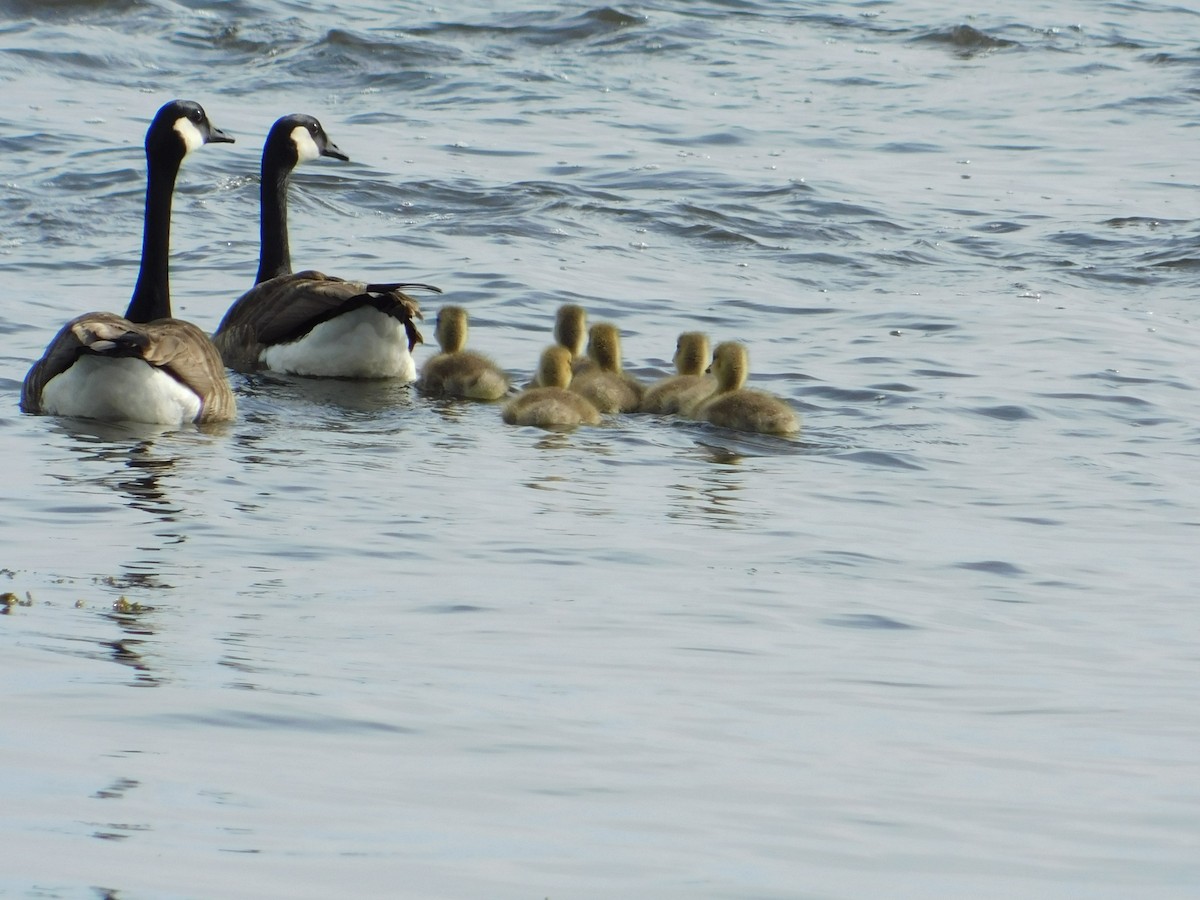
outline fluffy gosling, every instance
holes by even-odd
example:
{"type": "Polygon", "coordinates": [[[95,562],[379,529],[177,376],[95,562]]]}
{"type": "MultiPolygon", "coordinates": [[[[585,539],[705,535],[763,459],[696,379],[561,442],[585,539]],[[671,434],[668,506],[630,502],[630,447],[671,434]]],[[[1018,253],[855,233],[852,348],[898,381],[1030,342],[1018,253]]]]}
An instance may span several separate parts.
{"type": "Polygon", "coordinates": [[[677,374],[663,379],[647,389],[640,407],[641,412],[656,414],[673,414],[693,406],[711,394],[716,388],[716,378],[704,373],[712,360],[708,336],[700,332],[686,332],[679,336],[674,357],[674,362],[677,374]]]}
{"type": "Polygon", "coordinates": [[[622,371],[620,334],[616,326],[610,323],[597,323],[590,328],[587,353],[594,366],[582,371],[577,371],[569,389],[584,396],[602,413],[636,412],[639,408],[645,388],[640,382],[622,371]]]}
{"type": "Polygon", "coordinates": [[[538,368],[538,386],[527,388],[505,405],[502,411],[503,422],[513,425],[525,425],[551,429],[573,428],[582,424],[596,425],[600,423],[600,415],[595,406],[582,396],[569,390],[572,379],[570,351],[556,343],[543,351],[538,368]]]}
{"type": "Polygon", "coordinates": [[[799,432],[799,420],[793,409],[781,399],[765,392],[743,388],[749,370],[748,353],[743,344],[736,342],[723,342],[716,347],[710,369],[717,379],[717,391],[692,408],[691,417],[722,427],[747,432],[784,435],[799,432]]]}
{"type": "Polygon", "coordinates": [[[494,362],[484,355],[465,349],[468,330],[468,313],[460,306],[445,306],[438,312],[435,336],[442,350],[423,364],[417,387],[424,393],[436,396],[489,401],[500,399],[509,391],[509,378],[494,362]]]}

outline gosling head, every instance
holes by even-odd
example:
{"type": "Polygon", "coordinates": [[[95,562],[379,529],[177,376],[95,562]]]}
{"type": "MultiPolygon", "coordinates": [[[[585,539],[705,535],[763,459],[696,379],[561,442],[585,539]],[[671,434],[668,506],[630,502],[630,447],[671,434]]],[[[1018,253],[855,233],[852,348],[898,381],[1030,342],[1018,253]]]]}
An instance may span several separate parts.
{"type": "Polygon", "coordinates": [[[678,340],[674,358],[677,373],[681,375],[701,375],[711,363],[710,343],[706,334],[699,332],[688,332],[680,335],[678,340]]]}
{"type": "Polygon", "coordinates": [[[620,335],[616,326],[610,323],[597,323],[590,328],[587,352],[588,356],[601,370],[618,373],[622,370],[620,335]]]}
{"type": "Polygon", "coordinates": [[[712,364],[707,370],[717,377],[718,391],[725,392],[739,389],[746,383],[749,368],[748,359],[748,352],[745,346],[738,342],[729,341],[720,343],[714,351],[712,364]]]}
{"type": "Polygon", "coordinates": [[[541,356],[538,369],[538,383],[543,387],[550,387],[565,388],[569,387],[572,377],[572,356],[566,348],[557,344],[546,347],[541,356]]]}
{"type": "Polygon", "coordinates": [[[567,348],[574,358],[583,354],[585,340],[587,333],[587,314],[583,307],[573,304],[564,304],[557,310],[554,332],[555,341],[560,345],[567,348]]]}
{"type": "Polygon", "coordinates": [[[464,308],[452,305],[441,308],[437,316],[435,335],[443,353],[455,353],[460,351],[466,344],[468,330],[468,315],[464,308]]]}

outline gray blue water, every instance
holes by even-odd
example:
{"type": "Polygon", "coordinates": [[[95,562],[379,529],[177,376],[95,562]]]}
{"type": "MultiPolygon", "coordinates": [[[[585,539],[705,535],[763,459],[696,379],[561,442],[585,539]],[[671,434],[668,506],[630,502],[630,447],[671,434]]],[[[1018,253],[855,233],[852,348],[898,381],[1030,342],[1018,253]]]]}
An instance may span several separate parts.
{"type": "Polygon", "coordinates": [[[634,5],[153,0],[0,1],[0,588],[18,599],[0,621],[0,896],[50,898],[470,897],[537,898],[1195,897],[1200,886],[1200,616],[1196,604],[1200,511],[1200,331],[1195,320],[1200,204],[1196,168],[1200,11],[1156,2],[1025,3],[1017,12],[967,14],[959,3],[654,1],[634,5]],[[310,162],[292,181],[293,263],[352,278],[428,281],[471,312],[473,345],[527,379],[563,301],[621,324],[628,369],[647,380],[667,372],[677,333],[697,328],[750,345],[753,384],[786,397],[804,417],[797,440],[747,437],[679,420],[627,417],[565,435],[503,426],[496,407],[427,401],[407,386],[235,376],[241,415],[229,427],[168,431],[24,416],[17,409],[22,377],[64,320],[87,309],[123,310],[137,274],[148,118],[170,97],[195,98],[238,143],[204,148],[186,160],[175,199],[172,281],[176,312],[211,330],[256,272],[258,154],[271,121],[289,111],[315,114],[352,162],[310,162]]]}

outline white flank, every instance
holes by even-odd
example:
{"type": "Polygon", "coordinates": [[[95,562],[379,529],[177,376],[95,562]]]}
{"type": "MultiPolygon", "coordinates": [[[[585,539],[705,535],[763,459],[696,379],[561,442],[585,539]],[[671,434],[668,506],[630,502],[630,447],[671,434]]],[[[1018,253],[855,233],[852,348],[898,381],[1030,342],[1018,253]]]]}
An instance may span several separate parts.
{"type": "Polygon", "coordinates": [[[321,155],[320,150],[306,127],[296,126],[291,133],[291,139],[297,150],[298,162],[304,162],[318,159],[321,155]]]}
{"type": "Polygon", "coordinates": [[[202,146],[205,142],[204,138],[199,129],[187,117],[179,117],[174,124],[174,129],[181,137],[184,142],[186,148],[186,152],[190,153],[202,146]]]}
{"type": "Polygon", "coordinates": [[[263,351],[261,361],[269,370],[299,375],[367,379],[382,378],[399,378],[409,383],[416,379],[416,366],[407,346],[407,337],[403,324],[371,307],[363,307],[317,326],[303,338],[291,343],[272,346],[263,351]]]}
{"type": "Polygon", "coordinates": [[[175,425],[195,421],[201,410],[201,399],[188,388],[161,370],[139,359],[83,355],[67,370],[49,381],[43,389],[42,404],[45,412],[52,415],[73,416],[103,420],[175,425]]]}

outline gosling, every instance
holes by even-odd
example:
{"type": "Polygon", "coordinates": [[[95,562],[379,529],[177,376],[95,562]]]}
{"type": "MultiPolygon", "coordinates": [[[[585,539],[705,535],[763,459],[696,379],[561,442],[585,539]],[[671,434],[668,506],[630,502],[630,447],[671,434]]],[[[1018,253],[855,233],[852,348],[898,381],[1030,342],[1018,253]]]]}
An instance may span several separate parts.
{"type": "Polygon", "coordinates": [[[674,357],[677,374],[663,379],[647,389],[640,407],[641,412],[656,414],[675,414],[695,405],[713,393],[716,388],[716,379],[704,373],[712,360],[708,336],[700,332],[686,332],[679,336],[674,357]]]}
{"type": "Polygon", "coordinates": [[[635,412],[639,410],[645,389],[642,384],[622,371],[620,334],[616,326],[610,323],[598,323],[590,327],[587,354],[593,365],[585,370],[576,372],[570,386],[571,390],[584,396],[602,413],[635,412]]]}
{"type": "MultiPolygon", "coordinates": [[[[587,312],[582,306],[574,304],[563,304],[557,309],[553,334],[555,343],[569,351],[573,375],[592,365],[591,361],[584,355],[587,332],[587,312]]],[[[544,386],[539,382],[539,376],[536,372],[528,387],[544,386]]]]}
{"type": "Polygon", "coordinates": [[[508,376],[487,356],[464,349],[468,331],[468,314],[461,306],[444,306],[437,315],[436,335],[441,351],[423,364],[417,387],[424,393],[436,396],[487,401],[497,400],[507,394],[510,384],[508,376]]]}
{"type": "Polygon", "coordinates": [[[581,395],[568,390],[572,380],[570,351],[557,343],[543,350],[538,369],[538,381],[541,386],[527,388],[505,405],[501,416],[506,424],[535,426],[548,429],[574,428],[582,424],[595,425],[600,423],[600,414],[593,404],[581,395]]]}
{"type": "Polygon", "coordinates": [[[747,432],[783,435],[799,432],[800,424],[797,415],[786,402],[768,393],[743,388],[748,376],[748,352],[743,344],[736,342],[723,342],[716,347],[710,371],[715,375],[717,383],[716,392],[693,407],[690,413],[691,417],[722,427],[747,432]]]}

